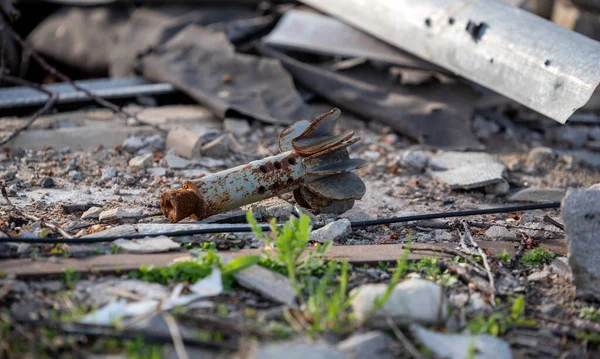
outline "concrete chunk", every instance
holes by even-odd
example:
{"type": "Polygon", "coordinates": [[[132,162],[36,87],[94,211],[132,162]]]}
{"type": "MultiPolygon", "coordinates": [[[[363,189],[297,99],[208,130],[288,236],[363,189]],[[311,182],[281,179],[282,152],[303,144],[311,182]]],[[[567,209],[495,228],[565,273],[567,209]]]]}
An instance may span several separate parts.
{"type": "Polygon", "coordinates": [[[565,189],[553,188],[535,188],[534,187],[530,188],[522,189],[508,198],[508,201],[515,202],[536,202],[540,203],[551,202],[560,202],[563,198],[565,193],[565,189]]]}
{"type": "Polygon", "coordinates": [[[141,209],[130,209],[118,208],[114,208],[101,212],[98,217],[100,221],[109,221],[114,220],[140,217],[143,213],[141,209]]]}
{"type": "Polygon", "coordinates": [[[148,154],[134,157],[130,159],[128,163],[130,168],[144,169],[152,166],[154,159],[153,154],[150,153],[148,154]]]}
{"type": "MultiPolygon", "coordinates": [[[[411,279],[400,283],[394,288],[391,295],[382,308],[376,311],[369,321],[373,326],[388,328],[387,317],[399,323],[406,323],[415,322],[423,324],[436,324],[440,318],[443,322],[448,315],[445,295],[437,284],[422,279],[411,279]]],[[[350,294],[355,297],[352,303],[352,309],[356,318],[360,321],[369,314],[373,305],[375,298],[382,295],[387,289],[387,284],[366,284],[353,289],[350,294]]]]}
{"type": "Polygon", "coordinates": [[[169,238],[165,236],[161,236],[157,237],[150,237],[133,240],[120,239],[114,242],[113,243],[122,250],[126,252],[133,253],[155,253],[166,252],[172,250],[179,249],[180,245],[169,238]]]}
{"type": "Polygon", "coordinates": [[[438,180],[445,183],[452,189],[469,189],[482,187],[495,184],[501,184],[505,182],[503,175],[506,170],[505,165],[489,154],[481,152],[450,152],[441,153],[430,159],[429,163],[430,169],[429,174],[438,180]]]}
{"type": "Polygon", "coordinates": [[[569,250],[568,261],[572,271],[573,283],[576,288],[576,295],[584,297],[593,297],[600,301],[600,205],[600,190],[590,189],[568,190],[562,204],[562,214],[566,230],[569,250]]]}
{"type": "Polygon", "coordinates": [[[323,243],[327,241],[338,241],[346,236],[352,232],[350,221],[346,219],[342,219],[328,224],[323,227],[313,231],[310,240],[318,242],[323,243]]]}
{"type": "Polygon", "coordinates": [[[193,132],[186,129],[180,126],[174,126],[169,132],[166,141],[166,149],[174,149],[178,155],[187,158],[191,158],[200,156],[200,150],[202,143],[202,137],[193,132]]]}

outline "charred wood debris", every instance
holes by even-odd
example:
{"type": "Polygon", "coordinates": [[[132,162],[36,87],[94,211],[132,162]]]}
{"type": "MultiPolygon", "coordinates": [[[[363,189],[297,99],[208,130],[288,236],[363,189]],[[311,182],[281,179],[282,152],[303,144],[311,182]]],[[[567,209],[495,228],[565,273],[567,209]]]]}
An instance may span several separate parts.
{"type": "Polygon", "coordinates": [[[196,358],[270,358],[289,357],[366,358],[595,358],[600,356],[600,71],[600,2],[593,0],[457,0],[339,1],[234,0],[218,2],[191,1],[53,0],[36,2],[0,0],[0,358],[196,358]]]}

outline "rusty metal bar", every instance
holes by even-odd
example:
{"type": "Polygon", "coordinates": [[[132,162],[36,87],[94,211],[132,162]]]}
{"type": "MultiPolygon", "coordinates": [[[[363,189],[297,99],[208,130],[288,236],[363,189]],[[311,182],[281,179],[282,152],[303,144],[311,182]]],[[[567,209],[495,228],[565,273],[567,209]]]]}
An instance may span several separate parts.
{"type": "Polygon", "coordinates": [[[587,103],[600,83],[600,43],[530,13],[499,1],[488,0],[337,0],[299,0],[303,3],[333,16],[377,38],[497,92],[561,123],[565,123],[572,114],[587,103]]]}
{"type": "Polygon", "coordinates": [[[272,156],[204,177],[198,180],[185,182],[182,188],[164,192],[161,196],[161,208],[164,215],[174,223],[190,216],[198,220],[245,205],[288,192],[294,191],[294,196],[299,204],[314,211],[340,213],[350,209],[356,200],[362,198],[366,189],[359,177],[349,171],[359,168],[364,165],[364,160],[348,158],[347,147],[360,139],[353,137],[353,131],[347,130],[336,134],[335,126],[341,113],[339,109],[334,109],[311,122],[307,121],[299,121],[284,130],[279,137],[280,154],[272,156]]]}

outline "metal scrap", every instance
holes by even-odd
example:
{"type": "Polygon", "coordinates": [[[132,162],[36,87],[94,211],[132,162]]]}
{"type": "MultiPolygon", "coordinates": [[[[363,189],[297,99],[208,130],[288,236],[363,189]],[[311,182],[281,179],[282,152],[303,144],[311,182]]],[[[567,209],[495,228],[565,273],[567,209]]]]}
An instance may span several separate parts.
{"type": "Polygon", "coordinates": [[[296,200],[301,206],[321,212],[342,213],[351,208],[356,200],[362,198],[366,190],[365,185],[358,176],[349,171],[362,167],[366,161],[359,159],[350,159],[346,148],[361,138],[353,138],[354,132],[349,129],[335,135],[334,130],[341,111],[335,108],[312,122],[305,120],[294,123],[282,132],[279,137],[280,154],[272,156],[204,177],[196,181],[188,181],[183,184],[183,188],[164,192],[161,196],[161,208],[164,215],[174,223],[190,216],[198,220],[251,203],[292,191],[296,200]]]}
{"type": "Polygon", "coordinates": [[[572,114],[587,103],[600,83],[600,43],[547,21],[525,11],[498,1],[488,0],[473,1],[467,0],[425,0],[373,1],[366,7],[364,0],[302,0],[301,2],[339,18],[349,24],[378,38],[497,92],[561,123],[565,123],[572,114]],[[480,40],[475,43],[472,31],[465,31],[469,22],[477,24],[487,23],[485,34],[475,31],[480,40]]]}

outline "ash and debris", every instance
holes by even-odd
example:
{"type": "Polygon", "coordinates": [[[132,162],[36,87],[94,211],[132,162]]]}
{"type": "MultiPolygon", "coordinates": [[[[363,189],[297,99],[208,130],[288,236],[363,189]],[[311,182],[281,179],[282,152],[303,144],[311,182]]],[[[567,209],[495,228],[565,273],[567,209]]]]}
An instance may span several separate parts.
{"type": "MultiPolygon", "coordinates": [[[[260,17],[245,8],[225,17],[222,10],[195,13],[192,27],[172,39],[164,33],[182,26],[181,8],[161,14],[141,8],[128,15],[139,22],[125,24],[126,17],[109,17],[115,10],[101,9],[102,17],[78,8],[60,10],[43,25],[53,30],[62,15],[69,20],[61,31],[68,31],[92,18],[93,28],[125,33],[124,39],[134,40],[156,20],[162,25],[151,34],[152,42],[124,50],[122,41],[115,48],[120,50],[93,61],[81,54],[67,54],[59,48],[47,48],[43,36],[58,36],[38,29],[32,37],[38,51],[53,57],[73,56],[66,64],[79,70],[131,74],[136,66],[148,78],[176,83],[179,90],[191,97],[179,102],[146,96],[125,102],[124,108],[144,121],[145,125],[105,109],[81,107],[41,117],[0,152],[0,179],[13,206],[39,220],[26,219],[3,201],[0,207],[0,238],[50,238],[60,236],[46,225],[59,226],[73,237],[129,234],[168,228],[158,202],[162,192],[180,188],[184,182],[279,153],[278,136],[293,117],[321,115],[337,105],[343,112],[339,128],[354,130],[360,141],[348,148],[350,157],[364,159],[368,165],[356,171],[367,187],[365,196],[342,214],[311,213],[298,207],[291,192],[205,219],[201,224],[245,224],[248,209],[261,221],[285,221],[303,211],[323,227],[311,232],[311,244],[334,240],[333,247],[383,246],[411,242],[440,249],[465,248],[462,223],[454,218],[417,221],[352,229],[352,222],[429,213],[487,208],[522,203],[564,202],[564,208],[468,217],[465,222],[477,243],[515,249],[512,262],[491,258],[496,284],[492,289],[484,272],[473,275],[455,259],[439,258],[434,264],[448,271],[433,277],[425,262],[410,267],[408,278],[395,287],[385,305],[370,318],[370,303],[385,291],[393,272],[385,263],[353,264],[347,289],[356,296],[348,310],[365,324],[344,337],[329,335],[307,344],[298,332],[284,342],[264,333],[267,328],[287,325],[283,309],[298,307],[293,288],[285,276],[258,266],[237,274],[232,290],[215,289],[210,276],[193,285],[149,283],[120,272],[117,265],[113,274],[100,273],[45,275],[0,278],[0,324],[5,325],[7,316],[21,319],[15,328],[27,339],[42,337],[40,350],[49,356],[109,354],[109,345],[93,336],[72,338],[37,329],[26,334],[28,324],[54,320],[67,321],[83,317],[94,323],[93,312],[111,305],[124,311],[136,301],[138,315],[157,303],[202,298],[186,315],[177,316],[185,342],[197,341],[184,349],[190,357],[214,357],[241,353],[249,358],[302,357],[415,357],[410,339],[437,357],[464,358],[569,358],[598,356],[600,328],[598,251],[600,159],[600,116],[593,110],[578,115],[587,121],[563,126],[505,99],[485,92],[475,105],[472,89],[435,71],[381,70],[382,65],[367,60],[349,64],[336,56],[307,61],[311,51],[296,56],[270,49],[280,61],[260,59],[266,52],[246,50],[256,45],[256,36],[271,28],[283,7],[261,9],[260,17]],[[387,80],[395,71],[397,84],[414,86],[416,107],[405,119],[401,111],[411,111],[410,105],[393,105],[371,117],[368,112],[383,105],[359,90],[371,73],[374,83],[392,86],[387,80]],[[197,73],[211,79],[203,85],[183,81],[189,69],[176,66],[161,73],[163,63],[169,64],[169,49],[192,54],[241,73],[197,73]],[[526,317],[534,322],[499,323],[497,336],[484,320],[518,296],[524,296],[526,317]],[[327,97],[323,81],[297,91],[292,80],[343,73],[334,83],[349,88],[327,97]],[[455,89],[459,99],[449,99],[443,110],[428,112],[424,109],[455,89]],[[204,35],[212,42],[205,47],[190,43],[192,35],[204,35]],[[398,340],[388,320],[398,325],[408,338],[398,340]],[[247,336],[258,337],[259,341],[241,345],[234,340],[247,336]],[[261,68],[268,69],[255,78],[242,76],[261,68]],[[556,254],[545,254],[536,250],[554,246],[556,254]],[[261,81],[277,85],[262,93],[261,81]],[[506,301],[500,305],[495,304],[489,291],[506,301]],[[352,103],[364,94],[364,106],[352,103]],[[467,334],[475,324],[481,334],[467,334]],[[166,131],[158,133],[150,124],[166,131]]],[[[50,244],[0,243],[0,265],[26,259],[31,263],[61,264],[65,259],[108,261],[114,254],[178,254],[192,258],[207,247],[226,253],[261,248],[264,243],[248,233],[194,235],[172,238],[164,236],[93,244],[50,244]]],[[[171,343],[171,329],[163,316],[154,313],[130,328],[162,337],[160,357],[182,356],[171,343]]],[[[475,42],[484,41],[494,27],[471,21],[466,30],[475,42]]],[[[1,137],[19,128],[26,116],[0,117],[1,137]]],[[[1,330],[0,353],[7,353],[6,332],[1,330]]],[[[198,224],[187,218],[177,230],[198,224]]],[[[101,48],[88,38],[81,46],[101,48]]]]}

